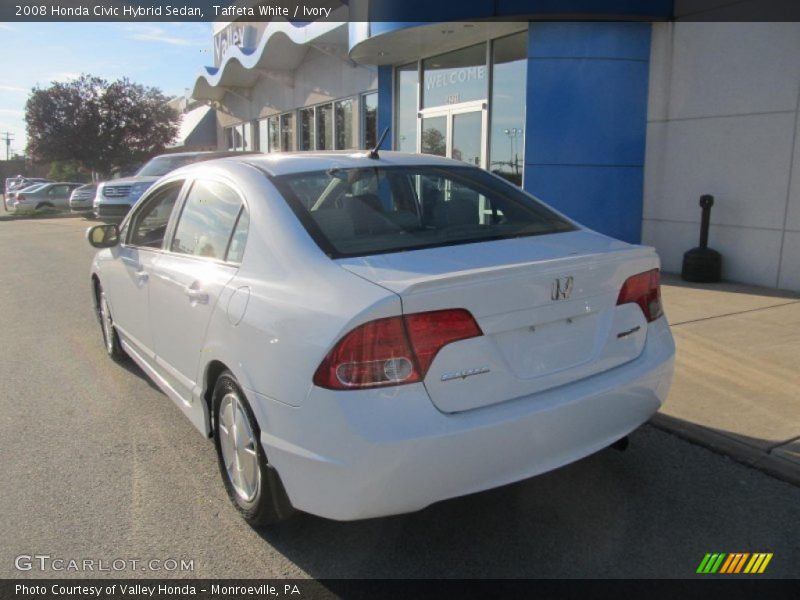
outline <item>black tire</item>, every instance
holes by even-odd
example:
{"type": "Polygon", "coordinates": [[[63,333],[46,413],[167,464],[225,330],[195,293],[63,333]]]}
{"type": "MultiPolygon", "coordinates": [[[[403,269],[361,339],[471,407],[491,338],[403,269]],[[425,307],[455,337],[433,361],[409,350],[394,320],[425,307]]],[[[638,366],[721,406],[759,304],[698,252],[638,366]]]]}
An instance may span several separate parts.
{"type": "Polygon", "coordinates": [[[121,345],[119,336],[113,323],[113,318],[104,292],[101,285],[97,282],[96,287],[96,311],[101,330],[105,350],[109,357],[118,362],[125,360],[127,357],[121,345]]]}
{"type": "Polygon", "coordinates": [[[35,210],[40,210],[44,208],[53,208],[52,204],[48,202],[42,202],[38,204],[37,204],[35,208],[35,210]]]}
{"type": "MultiPolygon", "coordinates": [[[[260,528],[289,518],[294,512],[278,475],[274,468],[270,466],[260,441],[260,429],[246,398],[232,373],[225,371],[217,378],[212,397],[214,432],[214,439],[220,473],[230,499],[247,523],[254,528],[260,528]],[[224,399],[226,406],[233,404],[231,398],[235,398],[243,410],[253,441],[252,447],[257,461],[258,479],[254,494],[251,498],[246,498],[236,488],[223,454],[222,443],[220,410],[224,399]]],[[[232,462],[231,469],[237,469],[236,465],[232,462]]]]}

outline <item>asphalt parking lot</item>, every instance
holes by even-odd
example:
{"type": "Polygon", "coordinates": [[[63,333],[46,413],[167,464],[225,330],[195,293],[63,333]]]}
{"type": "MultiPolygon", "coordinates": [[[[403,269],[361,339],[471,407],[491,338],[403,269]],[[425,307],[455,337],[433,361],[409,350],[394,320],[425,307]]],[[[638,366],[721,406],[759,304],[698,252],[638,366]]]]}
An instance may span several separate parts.
{"type": "Polygon", "coordinates": [[[691,577],[706,552],[773,552],[767,576],[797,577],[800,554],[800,489],[647,425],[635,433],[626,452],[606,450],[563,469],[507,487],[437,504],[416,514],[343,524],[304,515],[262,534],[249,529],[229,504],[218,474],[213,444],[201,437],[167,397],[155,388],[134,365],[117,366],[104,355],[98,326],[90,309],[88,269],[93,251],[82,237],[88,222],[75,218],[0,221],[0,346],[1,416],[0,424],[0,577],[62,576],[66,573],[15,570],[14,558],[21,554],[46,554],[67,559],[192,559],[193,572],[122,572],[114,575],[222,577],[691,577]]]}

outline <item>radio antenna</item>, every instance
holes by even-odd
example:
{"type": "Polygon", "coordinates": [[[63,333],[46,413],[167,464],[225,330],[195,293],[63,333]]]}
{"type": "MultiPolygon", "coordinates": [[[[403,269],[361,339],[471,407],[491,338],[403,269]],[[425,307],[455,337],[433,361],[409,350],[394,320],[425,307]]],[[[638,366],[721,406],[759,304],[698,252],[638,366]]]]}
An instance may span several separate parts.
{"type": "Polygon", "coordinates": [[[380,157],[378,151],[383,143],[389,131],[389,127],[386,127],[383,132],[376,144],[374,148],[372,148],[368,154],[369,159],[379,159],[380,157]]]}

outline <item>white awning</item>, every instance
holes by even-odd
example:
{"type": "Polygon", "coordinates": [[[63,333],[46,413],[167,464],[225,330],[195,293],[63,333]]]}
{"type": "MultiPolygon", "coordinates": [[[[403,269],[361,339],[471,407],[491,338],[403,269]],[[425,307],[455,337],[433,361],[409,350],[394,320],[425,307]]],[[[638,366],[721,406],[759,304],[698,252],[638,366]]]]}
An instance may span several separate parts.
{"type": "Polygon", "coordinates": [[[193,109],[182,115],[178,136],[173,144],[171,144],[172,147],[185,145],[186,141],[206,116],[212,109],[207,104],[193,109]]]}
{"type": "Polygon", "coordinates": [[[347,22],[320,21],[301,25],[282,21],[272,21],[266,27],[261,36],[256,48],[250,49],[235,46],[230,48],[219,68],[204,67],[195,82],[191,96],[198,100],[221,100],[230,89],[250,88],[264,75],[277,75],[290,73],[301,63],[310,44],[335,44],[346,48],[348,26],[347,22]]]}

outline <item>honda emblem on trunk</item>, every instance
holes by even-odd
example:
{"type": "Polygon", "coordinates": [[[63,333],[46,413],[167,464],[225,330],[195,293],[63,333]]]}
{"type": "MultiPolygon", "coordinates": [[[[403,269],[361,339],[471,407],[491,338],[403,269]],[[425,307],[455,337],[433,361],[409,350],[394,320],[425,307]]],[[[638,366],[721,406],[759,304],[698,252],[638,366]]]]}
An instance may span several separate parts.
{"type": "Polygon", "coordinates": [[[568,276],[566,277],[557,278],[553,281],[552,288],[551,299],[555,301],[567,299],[570,297],[573,287],[573,276],[568,276]]]}

